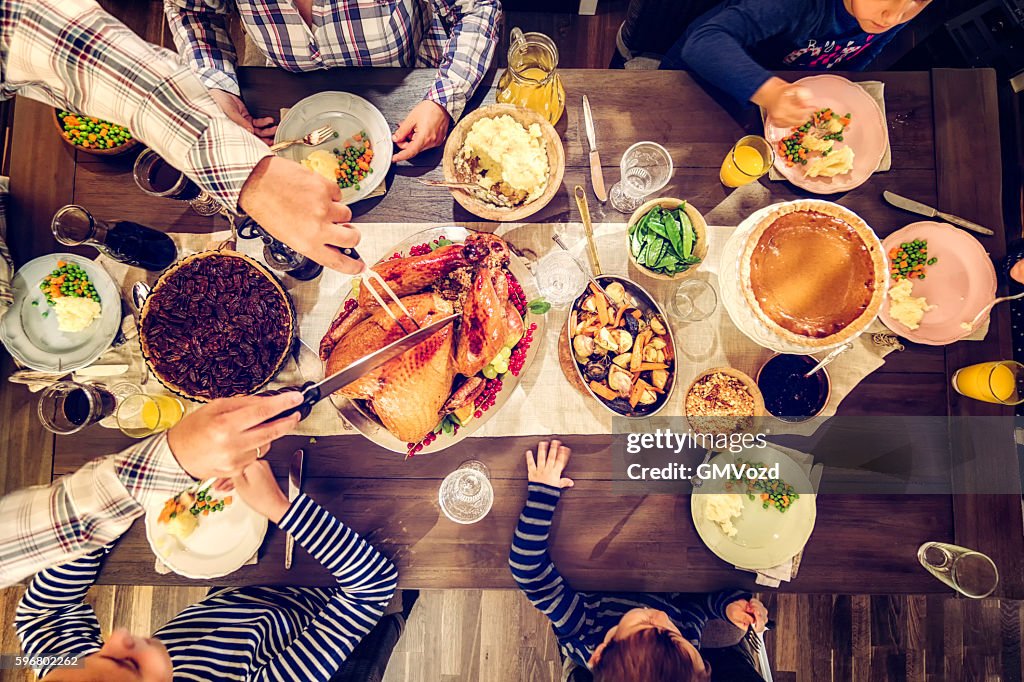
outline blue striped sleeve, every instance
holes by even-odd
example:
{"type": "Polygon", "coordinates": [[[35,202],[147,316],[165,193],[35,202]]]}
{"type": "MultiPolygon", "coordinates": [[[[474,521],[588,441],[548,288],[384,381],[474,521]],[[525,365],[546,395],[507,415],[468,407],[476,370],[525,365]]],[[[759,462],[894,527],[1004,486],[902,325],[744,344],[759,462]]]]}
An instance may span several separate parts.
{"type": "Polygon", "coordinates": [[[363,637],[376,625],[397,588],[397,570],[393,563],[366,541],[306,495],[300,495],[293,503],[279,524],[281,529],[292,534],[297,542],[335,576],[338,587],[322,611],[264,670],[267,679],[294,680],[329,680],[363,637]]]}
{"type": "MultiPolygon", "coordinates": [[[[72,656],[83,657],[99,650],[102,646],[101,629],[93,608],[84,602],[86,593],[95,580],[101,565],[101,559],[111,545],[100,548],[72,562],[44,570],[34,577],[16,608],[14,626],[25,656],[32,657],[72,656]]],[[[52,666],[34,668],[39,678],[51,671],[52,666]]]]}
{"type": "Polygon", "coordinates": [[[588,619],[587,608],[582,598],[560,575],[550,558],[548,546],[551,522],[561,493],[561,489],[539,483],[530,483],[526,502],[518,523],[509,555],[509,564],[515,580],[534,606],[548,616],[559,639],[568,639],[581,636],[588,619]]]}

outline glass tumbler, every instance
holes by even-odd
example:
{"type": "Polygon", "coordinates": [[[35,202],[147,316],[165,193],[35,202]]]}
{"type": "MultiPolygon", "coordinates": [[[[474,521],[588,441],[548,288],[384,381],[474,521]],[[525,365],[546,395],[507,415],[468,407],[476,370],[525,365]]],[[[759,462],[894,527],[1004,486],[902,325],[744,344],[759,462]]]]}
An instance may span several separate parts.
{"type": "Polygon", "coordinates": [[[483,519],[491,509],[494,497],[493,488],[489,480],[489,472],[485,464],[477,460],[469,460],[462,463],[458,469],[448,475],[441,484],[439,491],[439,504],[446,517],[453,522],[466,525],[475,523],[483,519]]]}
{"type": "Polygon", "coordinates": [[[118,427],[125,435],[135,438],[143,438],[167,430],[179,422],[184,414],[184,405],[181,400],[173,396],[143,394],[139,393],[125,398],[118,406],[116,416],[118,427]]]}
{"type": "Polygon", "coordinates": [[[978,599],[986,597],[993,593],[998,585],[999,579],[997,568],[992,560],[985,554],[959,546],[940,542],[927,542],[919,547],[918,558],[921,565],[938,579],[966,597],[978,599]]]}
{"type": "Polygon", "coordinates": [[[626,150],[620,162],[620,181],[614,184],[609,193],[610,202],[615,209],[624,213],[632,213],[651,195],[667,185],[673,174],[673,163],[669,152],[662,146],[653,142],[645,141],[636,143],[626,150]]]}
{"type": "Polygon", "coordinates": [[[540,293],[548,303],[557,308],[564,307],[572,303],[585,289],[587,285],[587,278],[568,252],[561,250],[557,250],[549,253],[537,262],[536,271],[537,282],[540,293]]]}
{"type": "Polygon", "coordinates": [[[717,308],[718,302],[718,297],[712,285],[703,279],[689,279],[681,282],[670,302],[669,311],[673,317],[685,322],[699,322],[711,316],[717,308]]]}
{"type": "Polygon", "coordinates": [[[87,426],[101,420],[114,412],[116,401],[113,395],[103,387],[91,384],[82,384],[71,381],[61,381],[48,386],[41,394],[37,408],[37,414],[40,421],[47,430],[59,435],[69,435],[79,432],[87,426]]]}

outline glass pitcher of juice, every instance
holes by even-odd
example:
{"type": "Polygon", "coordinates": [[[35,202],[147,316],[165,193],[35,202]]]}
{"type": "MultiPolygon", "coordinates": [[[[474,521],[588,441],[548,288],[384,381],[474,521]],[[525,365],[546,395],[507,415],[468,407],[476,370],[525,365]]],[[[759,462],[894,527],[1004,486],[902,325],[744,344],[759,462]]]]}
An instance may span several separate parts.
{"type": "Polygon", "coordinates": [[[508,67],[499,79],[496,101],[500,103],[510,103],[528,108],[542,115],[553,125],[562,117],[565,104],[565,91],[557,71],[558,51],[553,41],[546,35],[533,32],[525,33],[514,27],[510,33],[510,46],[508,52],[508,67]]]}

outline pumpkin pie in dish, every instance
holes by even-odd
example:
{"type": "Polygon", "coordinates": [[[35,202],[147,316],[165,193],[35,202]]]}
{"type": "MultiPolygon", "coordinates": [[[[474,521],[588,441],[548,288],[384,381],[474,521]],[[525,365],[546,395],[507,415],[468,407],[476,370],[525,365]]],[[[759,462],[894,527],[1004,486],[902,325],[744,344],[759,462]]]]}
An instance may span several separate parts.
{"type": "Polygon", "coordinates": [[[876,318],[887,288],[887,266],[881,243],[868,225],[854,213],[833,203],[813,200],[802,200],[779,205],[760,219],[747,240],[741,266],[741,284],[748,303],[759,320],[786,342],[811,349],[836,346],[861,333],[876,318]]]}

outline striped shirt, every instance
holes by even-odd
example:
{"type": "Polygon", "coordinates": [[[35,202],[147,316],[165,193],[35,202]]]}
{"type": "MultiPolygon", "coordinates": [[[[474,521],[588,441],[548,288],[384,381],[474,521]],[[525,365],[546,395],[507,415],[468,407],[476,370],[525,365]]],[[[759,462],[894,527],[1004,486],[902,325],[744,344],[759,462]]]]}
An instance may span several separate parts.
{"type": "MultiPolygon", "coordinates": [[[[279,525],[335,576],[336,588],[254,587],[213,589],[204,600],[185,609],[154,634],[167,648],[173,664],[175,681],[246,680],[329,681],[358,643],[378,623],[397,586],[397,569],[384,555],[304,494],[295,500],[279,525]]],[[[18,606],[14,624],[26,656],[86,656],[99,650],[102,645],[100,626],[92,607],[83,602],[87,591],[96,578],[106,548],[101,548],[71,563],[46,570],[35,577],[18,606]]],[[[36,671],[41,677],[51,670],[43,667],[36,671]]]]}
{"type": "Polygon", "coordinates": [[[132,133],[231,210],[237,210],[239,192],[259,160],[272,154],[263,142],[227,119],[188,66],[181,64],[173,52],[148,44],[90,0],[0,0],[0,99],[18,94],[66,109],[116,122],[129,128],[132,133]]]}
{"type": "Polygon", "coordinates": [[[226,14],[235,7],[247,34],[273,65],[295,72],[350,66],[437,67],[436,79],[424,98],[442,105],[456,121],[488,69],[497,44],[501,15],[500,0],[313,0],[311,26],[304,21],[292,0],[164,0],[165,11],[176,43],[183,57],[191,63],[205,85],[241,96],[235,69],[236,55],[226,28],[226,14]]]}
{"type": "Polygon", "coordinates": [[[61,477],[48,486],[36,486],[12,492],[0,498],[0,586],[10,585],[44,568],[92,553],[120,537],[149,506],[158,505],[195,482],[178,464],[167,444],[166,434],[142,441],[121,453],[92,460],[74,473],[61,477]]]}
{"type": "Polygon", "coordinates": [[[726,620],[725,607],[736,599],[750,599],[750,593],[733,590],[701,595],[638,593],[596,593],[575,591],[558,572],[549,555],[549,537],[552,520],[561,493],[561,489],[538,483],[529,483],[527,501],[519,519],[509,557],[509,563],[515,580],[534,606],[550,618],[558,641],[566,655],[580,665],[586,666],[595,649],[603,640],[608,630],[617,625],[623,614],[635,608],[649,608],[664,611],[680,630],[681,634],[699,649],[703,628],[707,621],[716,618],[726,620]]]}

